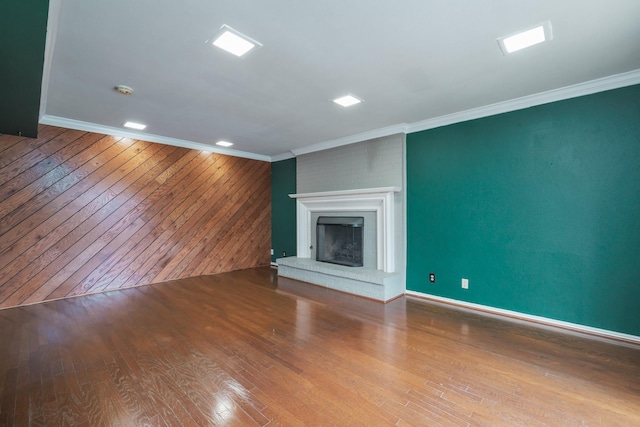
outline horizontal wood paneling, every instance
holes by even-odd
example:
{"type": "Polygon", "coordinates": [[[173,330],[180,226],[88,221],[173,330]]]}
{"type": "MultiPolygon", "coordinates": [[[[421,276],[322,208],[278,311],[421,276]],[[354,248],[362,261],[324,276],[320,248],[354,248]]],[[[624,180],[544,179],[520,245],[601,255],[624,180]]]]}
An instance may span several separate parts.
{"type": "Polygon", "coordinates": [[[0,308],[89,293],[163,281],[268,265],[270,244],[270,163],[146,142],[42,125],[37,140],[0,134],[0,308]]]}

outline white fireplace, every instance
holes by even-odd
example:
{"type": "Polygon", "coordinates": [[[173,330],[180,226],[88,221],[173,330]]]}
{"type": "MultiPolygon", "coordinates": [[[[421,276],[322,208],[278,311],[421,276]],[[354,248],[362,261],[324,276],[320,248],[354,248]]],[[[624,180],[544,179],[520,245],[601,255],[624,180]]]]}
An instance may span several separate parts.
{"type": "Polygon", "coordinates": [[[398,241],[395,234],[403,231],[396,230],[394,194],[400,192],[400,187],[374,188],[299,194],[289,195],[296,199],[297,211],[297,257],[281,258],[277,260],[280,275],[383,301],[387,301],[404,293],[403,275],[396,272],[396,245],[398,241]],[[314,251],[313,244],[316,228],[315,218],[321,214],[346,216],[364,212],[370,213],[369,218],[375,219],[364,225],[374,230],[375,239],[369,239],[375,243],[375,250],[368,251],[375,258],[374,262],[364,263],[370,267],[353,267],[330,264],[316,261],[312,255],[314,251]]]}

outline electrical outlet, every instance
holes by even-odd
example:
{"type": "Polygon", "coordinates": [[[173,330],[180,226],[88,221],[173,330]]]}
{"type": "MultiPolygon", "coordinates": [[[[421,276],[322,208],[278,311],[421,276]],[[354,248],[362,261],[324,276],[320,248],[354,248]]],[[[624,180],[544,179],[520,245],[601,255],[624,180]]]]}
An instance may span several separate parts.
{"type": "Polygon", "coordinates": [[[282,253],[282,257],[286,257],[287,255],[286,256],[286,251],[283,251],[282,253]]]}
{"type": "Polygon", "coordinates": [[[271,255],[274,255],[274,250],[275,249],[271,248],[271,255]]]}
{"type": "Polygon", "coordinates": [[[469,280],[465,278],[462,278],[461,283],[461,287],[464,289],[468,289],[469,287],[469,280]]]}
{"type": "Polygon", "coordinates": [[[429,280],[431,283],[435,283],[436,281],[436,277],[434,273],[429,273],[429,280]]]}

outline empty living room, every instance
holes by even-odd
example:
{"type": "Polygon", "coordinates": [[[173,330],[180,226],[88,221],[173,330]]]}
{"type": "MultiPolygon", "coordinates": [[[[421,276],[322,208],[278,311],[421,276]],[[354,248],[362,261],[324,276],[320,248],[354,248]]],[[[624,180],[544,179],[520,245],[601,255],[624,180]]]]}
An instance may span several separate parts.
{"type": "Polygon", "coordinates": [[[640,426],[640,42],[640,3],[635,0],[537,0],[354,2],[207,2],[29,0],[5,2],[0,8],[3,93],[0,97],[0,426],[640,426]]]}

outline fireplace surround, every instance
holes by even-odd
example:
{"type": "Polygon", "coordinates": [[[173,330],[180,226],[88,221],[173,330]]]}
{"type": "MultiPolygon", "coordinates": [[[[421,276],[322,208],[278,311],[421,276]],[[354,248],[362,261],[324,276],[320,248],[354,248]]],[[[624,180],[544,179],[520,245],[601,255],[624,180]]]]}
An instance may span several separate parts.
{"type": "Polygon", "coordinates": [[[383,301],[387,301],[403,294],[405,289],[403,275],[395,270],[396,252],[396,231],[394,194],[400,191],[400,187],[385,187],[381,188],[362,189],[298,194],[289,195],[296,199],[297,219],[297,256],[277,259],[279,275],[383,301]],[[375,231],[375,246],[371,252],[374,259],[369,267],[355,267],[319,262],[315,260],[312,236],[316,233],[314,218],[328,213],[343,216],[352,216],[358,212],[371,213],[373,220],[371,226],[375,231]]]}

